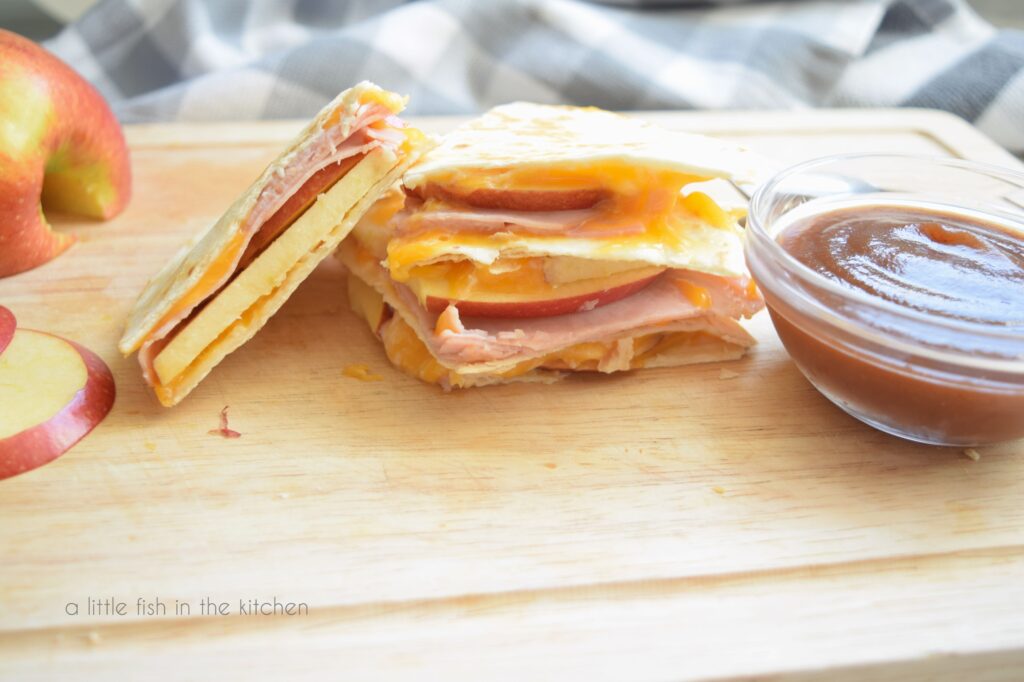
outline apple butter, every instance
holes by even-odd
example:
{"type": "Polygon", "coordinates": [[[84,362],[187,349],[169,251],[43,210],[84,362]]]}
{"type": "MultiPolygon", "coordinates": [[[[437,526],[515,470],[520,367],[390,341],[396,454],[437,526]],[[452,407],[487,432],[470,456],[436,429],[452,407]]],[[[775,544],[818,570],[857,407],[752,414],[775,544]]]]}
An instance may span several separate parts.
{"type": "Polygon", "coordinates": [[[842,311],[836,319],[853,320],[853,324],[822,322],[829,316],[811,316],[799,306],[765,292],[769,310],[783,344],[806,375],[830,399],[873,425],[927,442],[951,444],[983,444],[1024,437],[1024,375],[1020,370],[1024,345],[1024,227],[983,218],[976,214],[945,212],[926,207],[877,205],[840,208],[801,219],[784,228],[776,238],[780,246],[798,261],[842,289],[862,292],[863,306],[840,295],[835,298],[842,311]]]}

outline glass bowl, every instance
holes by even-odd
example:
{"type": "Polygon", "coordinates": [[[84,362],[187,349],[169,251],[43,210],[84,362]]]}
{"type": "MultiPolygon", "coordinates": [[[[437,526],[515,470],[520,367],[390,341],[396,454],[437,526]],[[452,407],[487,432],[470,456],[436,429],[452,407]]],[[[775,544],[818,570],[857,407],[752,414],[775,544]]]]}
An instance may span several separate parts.
{"type": "Polygon", "coordinates": [[[776,239],[789,226],[839,210],[869,212],[878,206],[950,214],[972,221],[993,224],[1024,241],[1024,174],[993,166],[957,160],[892,155],[866,154],[822,158],[786,169],[760,188],[751,199],[745,252],[749,269],[761,289],[777,333],[797,367],[825,397],[857,419],[890,434],[931,445],[976,446],[1024,437],[1024,322],[1001,326],[925,313],[829,279],[795,259],[776,239]]]}

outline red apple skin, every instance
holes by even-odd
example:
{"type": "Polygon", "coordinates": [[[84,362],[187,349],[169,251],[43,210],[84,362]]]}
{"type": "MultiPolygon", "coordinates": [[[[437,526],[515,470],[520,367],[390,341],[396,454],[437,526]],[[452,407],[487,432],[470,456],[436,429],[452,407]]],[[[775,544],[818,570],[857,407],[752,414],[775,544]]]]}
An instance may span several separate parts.
{"type": "Polygon", "coordinates": [[[45,422],[34,426],[0,441],[0,480],[32,470],[51,462],[66,452],[90,432],[107,416],[115,401],[116,389],[112,373],[104,361],[93,352],[70,340],[61,339],[74,347],[83,359],[87,369],[86,383],[62,410],[45,422]]]}
{"type": "Polygon", "coordinates": [[[434,297],[426,297],[426,308],[432,312],[440,313],[451,303],[455,304],[461,316],[470,317],[509,318],[528,318],[545,317],[580,312],[585,305],[588,310],[623,299],[640,291],[658,277],[660,273],[646,278],[605,290],[564,298],[525,302],[461,301],[450,301],[446,299],[434,297]]]}
{"type": "Polygon", "coordinates": [[[16,328],[16,319],[13,313],[5,307],[0,306],[0,353],[1,355],[12,339],[16,328]]]}
{"type": "Polygon", "coordinates": [[[35,268],[62,253],[74,242],[73,236],[52,232],[41,211],[41,207],[99,219],[110,219],[123,209],[131,194],[129,155],[119,123],[100,94],[66,64],[34,42],[0,28],[0,119],[8,125],[0,127],[0,278],[35,268]]]}
{"type": "Polygon", "coordinates": [[[588,209],[611,195],[608,190],[598,188],[586,189],[552,190],[491,189],[483,188],[462,192],[434,183],[430,183],[421,188],[408,191],[422,199],[435,198],[450,202],[462,203],[478,208],[517,211],[555,211],[588,209]]]}

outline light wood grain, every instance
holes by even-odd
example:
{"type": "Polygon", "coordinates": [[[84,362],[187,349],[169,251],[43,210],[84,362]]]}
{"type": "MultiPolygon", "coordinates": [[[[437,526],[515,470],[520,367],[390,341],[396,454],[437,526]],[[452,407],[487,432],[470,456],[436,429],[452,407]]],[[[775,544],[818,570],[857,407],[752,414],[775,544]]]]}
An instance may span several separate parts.
{"type": "MultiPolygon", "coordinates": [[[[323,670],[344,670],[353,677],[434,674],[439,679],[502,678],[701,679],[770,675],[823,679],[1016,679],[1024,659],[1024,447],[1017,443],[984,450],[978,463],[950,450],[908,444],[870,430],[830,406],[794,370],[763,315],[751,325],[761,343],[750,357],[727,366],[741,376],[722,381],[718,365],[574,379],[552,386],[509,386],[445,394],[394,372],[365,328],[348,312],[341,270],[331,263],[320,267],[258,336],[224,363],[179,408],[161,409],[143,387],[135,361],[121,359],[114,350],[123,318],[140,287],[186,236],[212,221],[298,127],[298,123],[151,126],[130,129],[137,194],[127,213],[109,224],[64,223],[84,240],[63,258],[25,275],[0,281],[0,302],[14,309],[22,325],[62,333],[91,347],[112,365],[120,391],[113,414],[90,437],[54,464],[0,484],[0,679],[149,679],[172,666],[196,680],[220,663],[240,663],[215,678],[322,679],[323,670]],[[309,604],[308,617],[195,616],[202,597],[225,601],[270,597],[309,604]],[[93,596],[122,598],[130,607],[126,617],[67,616],[64,604],[93,596]],[[134,616],[135,598],[190,602],[190,618],[134,616]],[[242,438],[228,441],[208,434],[224,404],[242,438]],[[365,363],[386,381],[366,384],[341,375],[349,363],[365,363]]],[[[828,153],[876,150],[952,155],[1011,165],[1014,159],[960,121],[929,111],[650,115],[666,125],[720,134],[791,161],[828,153]]],[[[424,126],[443,131],[453,120],[426,120],[424,126]]]]}

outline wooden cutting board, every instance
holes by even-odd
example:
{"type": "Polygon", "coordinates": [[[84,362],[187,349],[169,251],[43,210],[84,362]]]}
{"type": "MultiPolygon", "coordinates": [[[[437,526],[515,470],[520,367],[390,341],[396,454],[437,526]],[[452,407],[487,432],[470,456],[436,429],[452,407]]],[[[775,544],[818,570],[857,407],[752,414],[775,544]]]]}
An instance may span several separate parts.
{"type": "MultiPolygon", "coordinates": [[[[880,434],[844,415],[816,393],[790,363],[763,314],[751,324],[761,343],[749,357],[736,363],[571,379],[552,386],[520,385],[446,393],[398,374],[347,305],[340,268],[324,263],[255,339],[229,358],[179,408],[161,409],[143,386],[135,360],[120,359],[115,348],[127,310],[144,283],[188,236],[210,224],[300,126],[296,122],[130,127],[136,191],[127,213],[107,225],[59,221],[83,237],[70,253],[35,271],[0,281],[0,302],[14,310],[23,326],[57,332],[92,347],[112,365],[120,390],[113,413],[94,433],[56,463],[0,484],[0,680],[119,680],[156,678],[173,670],[182,679],[362,679],[368,677],[676,680],[770,676],[774,679],[1020,679],[1024,673],[1024,443],[983,449],[977,463],[956,450],[915,445],[880,434]],[[242,615],[240,602],[252,600],[306,605],[301,615],[242,615]],[[89,599],[124,601],[126,615],[89,615],[89,599]],[[384,380],[365,383],[342,375],[350,363],[365,363],[384,380]],[[227,404],[236,441],[209,435],[227,404]],[[228,603],[224,616],[200,615],[202,599],[228,603]],[[144,610],[160,600],[167,614],[137,614],[140,598],[144,610]]],[[[807,113],[651,114],[664,125],[722,135],[788,161],[841,152],[887,151],[949,155],[1019,167],[1016,160],[960,120],[923,110],[807,113]]],[[[430,119],[422,125],[444,131],[455,119],[430,119]]]]}

